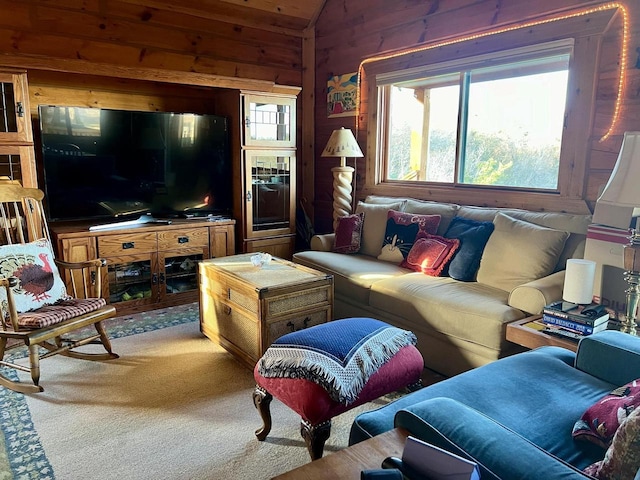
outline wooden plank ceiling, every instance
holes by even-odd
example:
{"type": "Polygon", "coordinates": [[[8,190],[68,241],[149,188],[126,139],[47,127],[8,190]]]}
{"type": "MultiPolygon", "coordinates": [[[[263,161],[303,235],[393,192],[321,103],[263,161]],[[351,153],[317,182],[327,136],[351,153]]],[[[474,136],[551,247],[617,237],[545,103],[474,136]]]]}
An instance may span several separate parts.
{"type": "Polygon", "coordinates": [[[241,88],[267,91],[275,85],[293,86],[299,89],[302,85],[304,38],[314,37],[313,28],[326,0],[29,0],[0,0],[0,65],[46,71],[62,72],[227,88],[241,88]]]}
{"type": "Polygon", "coordinates": [[[183,0],[177,1],[155,0],[124,0],[125,3],[181,13],[209,20],[214,20],[258,29],[274,31],[291,35],[300,36],[306,28],[313,26],[326,0],[183,0]]]}

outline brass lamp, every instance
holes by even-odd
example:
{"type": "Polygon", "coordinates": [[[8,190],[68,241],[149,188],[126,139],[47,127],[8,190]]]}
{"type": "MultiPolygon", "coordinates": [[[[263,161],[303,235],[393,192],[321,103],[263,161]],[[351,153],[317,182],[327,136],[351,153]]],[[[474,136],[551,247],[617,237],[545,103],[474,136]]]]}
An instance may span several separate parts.
{"type": "MultiPolygon", "coordinates": [[[[632,218],[640,216],[640,132],[625,132],[620,152],[610,178],[596,204],[592,222],[624,229],[628,229],[631,223],[632,218]]],[[[640,298],[640,234],[636,220],[636,228],[632,229],[628,244],[624,246],[623,261],[625,272],[625,279],[630,286],[626,291],[626,301],[625,318],[621,330],[632,335],[637,335],[636,319],[637,309],[640,298]]]]}
{"type": "Polygon", "coordinates": [[[343,128],[333,131],[321,155],[323,157],[340,157],[341,161],[340,165],[331,169],[334,178],[333,183],[333,229],[335,231],[339,217],[350,214],[352,210],[352,183],[354,168],[346,165],[346,157],[363,157],[363,154],[351,130],[343,128]]]}

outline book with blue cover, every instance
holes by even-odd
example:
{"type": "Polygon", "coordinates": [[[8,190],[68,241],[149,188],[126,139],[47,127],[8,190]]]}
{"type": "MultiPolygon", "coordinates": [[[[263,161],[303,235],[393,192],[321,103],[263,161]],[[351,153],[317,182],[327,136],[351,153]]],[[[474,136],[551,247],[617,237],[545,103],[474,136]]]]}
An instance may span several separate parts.
{"type": "Polygon", "coordinates": [[[595,326],[589,325],[553,315],[544,313],[542,320],[545,325],[550,325],[564,328],[585,335],[589,335],[601,331],[606,330],[608,322],[602,322],[595,326]]]}
{"type": "Polygon", "coordinates": [[[564,319],[572,322],[594,327],[607,323],[609,319],[609,313],[602,307],[598,305],[579,305],[561,301],[557,301],[545,306],[542,313],[559,319],[564,319]],[[589,314],[583,314],[582,312],[590,310],[589,314]]]}

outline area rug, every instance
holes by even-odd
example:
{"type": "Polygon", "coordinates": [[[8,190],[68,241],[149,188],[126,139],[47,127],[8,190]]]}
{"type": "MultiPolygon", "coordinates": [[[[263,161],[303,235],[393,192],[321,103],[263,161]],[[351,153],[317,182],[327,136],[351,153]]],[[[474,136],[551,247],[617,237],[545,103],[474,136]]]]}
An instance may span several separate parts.
{"type": "MultiPolygon", "coordinates": [[[[261,426],[261,420],[252,403],[253,373],[223,349],[203,336],[199,330],[197,304],[116,319],[107,323],[114,350],[121,358],[106,362],[86,362],[58,356],[43,361],[41,382],[46,391],[38,394],[22,395],[0,387],[1,414],[0,479],[258,479],[267,479],[308,462],[309,456],[299,432],[299,417],[275,399],[272,403],[273,428],[265,442],[258,442],[253,432],[261,426]]],[[[331,436],[325,448],[325,456],[347,446],[349,428],[356,414],[382,405],[387,400],[380,400],[357,408],[334,419],[331,436]]]]}

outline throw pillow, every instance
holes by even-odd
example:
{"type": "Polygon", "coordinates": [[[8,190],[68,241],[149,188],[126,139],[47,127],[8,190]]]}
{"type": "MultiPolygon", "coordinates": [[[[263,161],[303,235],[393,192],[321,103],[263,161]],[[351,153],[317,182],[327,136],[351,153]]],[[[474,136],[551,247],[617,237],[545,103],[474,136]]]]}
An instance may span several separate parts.
{"type": "Polygon", "coordinates": [[[393,210],[389,210],[387,216],[386,229],[382,249],[377,259],[387,261],[399,264],[406,258],[414,243],[417,236],[427,234],[435,234],[437,230],[440,219],[440,215],[423,215],[411,213],[405,213],[393,210]]]}
{"type": "Polygon", "coordinates": [[[587,410],[575,424],[571,435],[576,439],[590,441],[604,448],[609,447],[616,432],[621,424],[640,404],[640,379],[637,379],[615,390],[601,399],[587,410]]]}
{"type": "Polygon", "coordinates": [[[359,202],[356,208],[356,213],[364,213],[364,221],[362,231],[362,236],[360,253],[374,257],[379,256],[383,241],[386,227],[387,213],[390,210],[402,210],[406,202],[403,201],[386,204],[370,204],[359,202]]]}
{"type": "MultiPolygon", "coordinates": [[[[45,305],[50,305],[68,297],[65,286],[60,276],[54,260],[50,242],[44,238],[30,243],[7,245],[0,246],[0,274],[3,278],[12,276],[18,278],[18,284],[12,289],[17,311],[21,313],[37,309],[45,305]]],[[[0,301],[5,309],[7,305],[7,296],[6,291],[3,287],[0,291],[0,301]]]]}
{"type": "Polygon", "coordinates": [[[485,247],[477,275],[477,282],[509,292],[515,287],[546,276],[553,272],[566,241],[569,236],[568,232],[548,228],[512,218],[500,212],[495,215],[493,223],[495,227],[485,247]]]}
{"type": "Polygon", "coordinates": [[[478,221],[457,216],[452,219],[447,230],[443,236],[447,238],[457,238],[460,242],[460,246],[448,266],[448,273],[450,277],[460,281],[473,281],[479,268],[482,255],[487,242],[494,230],[494,226],[493,222],[478,221]]]}
{"type": "Polygon", "coordinates": [[[358,213],[341,217],[338,218],[335,234],[335,240],[333,248],[333,252],[348,254],[357,253],[360,249],[364,213],[358,213]]]}
{"type": "Polygon", "coordinates": [[[401,263],[401,266],[407,268],[432,276],[439,276],[447,264],[454,254],[460,243],[459,239],[448,239],[440,236],[432,235],[427,235],[417,239],[409,253],[406,260],[401,263]]]}
{"type": "Polygon", "coordinates": [[[606,452],[604,459],[591,465],[584,469],[585,473],[601,480],[625,480],[637,478],[637,473],[640,468],[640,409],[635,409],[622,423],[614,435],[611,445],[606,452]]]}

